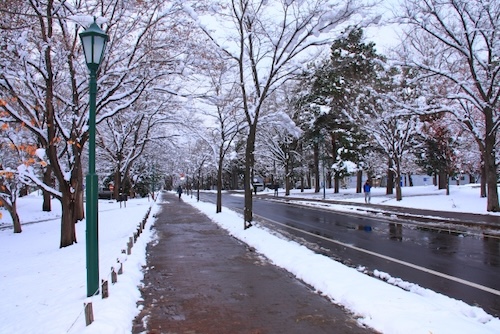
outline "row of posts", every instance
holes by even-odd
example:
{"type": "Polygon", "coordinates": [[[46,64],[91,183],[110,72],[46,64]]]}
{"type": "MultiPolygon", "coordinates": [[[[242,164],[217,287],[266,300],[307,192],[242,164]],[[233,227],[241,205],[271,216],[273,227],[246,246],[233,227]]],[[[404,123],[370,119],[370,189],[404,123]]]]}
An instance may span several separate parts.
{"type": "MultiPolygon", "coordinates": [[[[126,249],[122,249],[122,254],[130,255],[132,250],[133,245],[136,243],[138,238],[144,230],[151,209],[150,207],[145,216],[141,222],[138,226],[132,237],[129,237],[126,247],[126,249]]],[[[118,281],[118,275],[123,274],[123,263],[117,258],[117,265],[112,267],[111,268],[111,283],[114,284],[118,281]]],[[[89,302],[84,304],[85,313],[85,317],[86,327],[93,323],[94,319],[92,304],[92,302],[89,302]]],[[[109,287],[108,280],[102,280],[101,283],[102,299],[109,298],[109,287]]]]}

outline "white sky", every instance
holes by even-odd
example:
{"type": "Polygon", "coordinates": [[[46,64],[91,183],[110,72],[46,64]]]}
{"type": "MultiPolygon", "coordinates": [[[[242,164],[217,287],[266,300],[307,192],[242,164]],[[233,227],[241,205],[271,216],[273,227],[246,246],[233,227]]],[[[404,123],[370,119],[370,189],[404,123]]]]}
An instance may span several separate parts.
{"type": "MultiPolygon", "coordinates": [[[[116,265],[117,258],[123,262],[124,274],[119,276],[117,284],[110,286],[110,298],[103,300],[100,296],[92,297],[95,321],[91,326],[85,327],[83,304],[86,300],[85,239],[85,222],[77,223],[78,244],[59,250],[60,208],[57,201],[53,201],[53,213],[41,213],[41,196],[31,195],[19,199],[20,216],[23,222],[43,221],[39,223],[24,225],[22,234],[13,234],[11,230],[0,230],[0,292],[2,299],[0,306],[0,333],[131,333],[132,319],[139,313],[136,304],[141,295],[137,287],[143,277],[141,269],[145,262],[145,248],[148,242],[156,242],[156,237],[149,227],[155,222],[153,215],[159,208],[147,199],[130,199],[126,208],[120,208],[118,202],[99,200],[99,214],[100,270],[101,278],[110,278],[110,268],[116,265]],[[146,228],[129,256],[120,253],[151,205],[152,211],[146,228]]],[[[253,247],[276,265],[282,267],[359,316],[359,322],[384,333],[476,333],[500,333],[500,319],[491,316],[479,308],[420,287],[408,282],[399,281],[399,285],[405,287],[408,291],[373,278],[312,251],[258,226],[243,231],[242,217],[226,209],[221,214],[215,214],[213,204],[197,203],[195,199],[183,194],[184,200],[204,212],[230,233],[253,247]]],[[[408,206],[423,207],[430,205],[448,210],[475,210],[485,213],[486,201],[479,197],[477,188],[464,186],[452,187],[453,207],[448,197],[439,193],[431,186],[403,188],[405,196],[402,203],[408,206]],[[408,197],[412,193],[416,195],[425,193],[431,195],[408,197]]],[[[381,194],[377,194],[381,188],[374,188],[373,202],[388,200],[381,194]]],[[[10,219],[3,210],[0,227],[10,223],[10,219]]],[[[348,200],[362,201],[351,188],[352,197],[348,200]]],[[[380,272],[380,277],[387,274],[380,272]]]]}
{"type": "Polygon", "coordinates": [[[399,26],[395,24],[389,24],[387,21],[392,17],[392,11],[398,4],[398,0],[382,0],[374,9],[375,12],[382,14],[382,18],[379,24],[368,28],[364,30],[367,40],[375,42],[377,51],[380,53],[385,54],[388,48],[395,47],[399,44],[400,40],[399,35],[401,34],[401,30],[399,26]]]}

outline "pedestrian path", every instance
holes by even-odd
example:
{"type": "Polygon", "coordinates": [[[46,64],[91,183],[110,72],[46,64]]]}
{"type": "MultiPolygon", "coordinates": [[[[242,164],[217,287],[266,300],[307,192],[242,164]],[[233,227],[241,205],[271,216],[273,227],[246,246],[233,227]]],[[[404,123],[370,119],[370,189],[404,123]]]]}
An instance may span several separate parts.
{"type": "Polygon", "coordinates": [[[242,333],[288,333],[374,333],[373,330],[360,327],[352,314],[321,296],[287,272],[271,264],[267,260],[221,229],[206,216],[174,195],[163,193],[159,200],[160,209],[156,216],[155,229],[159,239],[148,246],[147,268],[144,279],[142,310],[134,322],[133,333],[203,333],[207,334],[242,333]]]}

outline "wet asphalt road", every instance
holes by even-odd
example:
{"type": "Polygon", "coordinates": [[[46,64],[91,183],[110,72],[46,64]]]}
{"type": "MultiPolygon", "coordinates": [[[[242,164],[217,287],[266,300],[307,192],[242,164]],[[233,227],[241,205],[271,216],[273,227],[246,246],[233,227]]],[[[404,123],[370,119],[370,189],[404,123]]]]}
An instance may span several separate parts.
{"type": "MultiPolygon", "coordinates": [[[[374,217],[358,216],[256,199],[254,203],[254,215],[275,222],[268,225],[287,233],[292,237],[299,238],[321,252],[351,266],[363,266],[369,271],[378,270],[391,275],[473,305],[477,305],[496,317],[500,317],[500,243],[499,237],[490,237],[460,234],[423,228],[403,221],[399,224],[382,218],[374,217]],[[313,235],[303,233],[285,226],[302,229],[312,233],[313,235]],[[350,245],[382,256],[378,256],[349,247],[350,245]],[[494,294],[481,288],[493,289],[494,294]],[[443,274],[437,276],[433,271],[443,274]],[[481,287],[472,286],[476,284],[481,287]]],[[[243,197],[237,196],[223,195],[223,206],[239,209],[243,209],[243,197]]],[[[214,194],[202,194],[202,200],[214,201],[214,194]]]]}

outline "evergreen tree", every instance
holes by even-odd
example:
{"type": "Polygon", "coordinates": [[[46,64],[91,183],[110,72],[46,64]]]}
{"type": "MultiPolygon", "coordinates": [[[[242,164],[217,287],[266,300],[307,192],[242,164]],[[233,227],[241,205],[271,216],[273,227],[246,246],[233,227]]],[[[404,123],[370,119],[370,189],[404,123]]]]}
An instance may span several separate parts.
{"type": "MultiPolygon", "coordinates": [[[[351,109],[358,105],[360,96],[368,96],[367,87],[372,85],[376,80],[380,62],[385,60],[375,52],[375,43],[363,43],[363,30],[358,27],[351,27],[338,39],[332,44],[330,58],[315,66],[311,79],[311,90],[307,98],[309,103],[319,107],[315,108],[316,116],[314,126],[316,132],[324,131],[330,139],[326,145],[329,152],[327,158],[330,165],[344,166],[343,162],[350,161],[356,163],[361,169],[363,165],[363,158],[369,148],[366,136],[349,116],[351,109]]],[[[345,176],[345,168],[337,168],[332,171],[335,179],[335,192],[339,192],[339,178],[345,176]]]]}
{"type": "Polygon", "coordinates": [[[451,133],[450,128],[443,124],[442,117],[434,117],[424,124],[420,132],[420,137],[423,138],[422,143],[415,151],[417,158],[417,164],[429,175],[439,175],[439,189],[447,189],[447,194],[449,194],[449,177],[454,175],[457,170],[457,156],[455,152],[457,148],[457,141],[451,133]]]}

